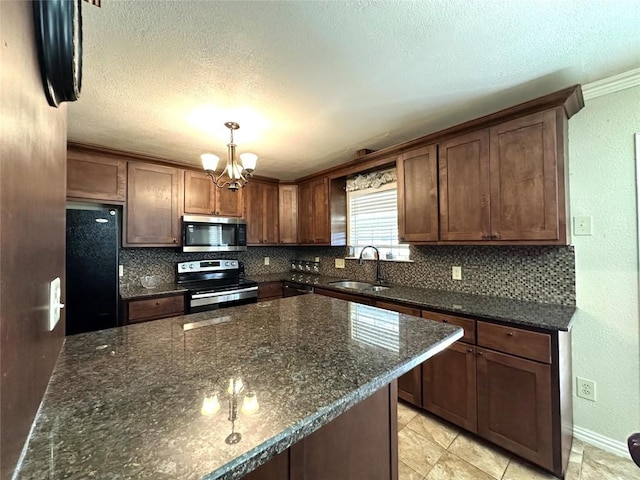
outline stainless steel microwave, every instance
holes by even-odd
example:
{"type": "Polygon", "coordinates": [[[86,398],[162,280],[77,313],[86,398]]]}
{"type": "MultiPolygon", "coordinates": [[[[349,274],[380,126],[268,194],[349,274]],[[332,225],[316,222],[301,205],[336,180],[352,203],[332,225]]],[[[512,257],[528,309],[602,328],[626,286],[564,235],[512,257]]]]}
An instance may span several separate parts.
{"type": "Polygon", "coordinates": [[[237,218],[231,218],[215,217],[195,215],[185,215],[182,219],[182,252],[218,252],[243,251],[247,249],[247,227],[246,220],[237,218]]]}

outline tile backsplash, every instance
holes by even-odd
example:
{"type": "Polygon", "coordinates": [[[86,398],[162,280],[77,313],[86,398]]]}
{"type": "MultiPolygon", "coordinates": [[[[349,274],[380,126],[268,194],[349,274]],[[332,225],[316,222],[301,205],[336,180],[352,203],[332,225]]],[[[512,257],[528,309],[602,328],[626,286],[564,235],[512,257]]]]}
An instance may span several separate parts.
{"type": "MultiPolygon", "coordinates": [[[[412,262],[381,262],[381,273],[388,283],[395,284],[509,298],[547,303],[575,305],[575,254],[572,246],[410,246],[412,262]],[[452,280],[452,266],[462,266],[462,280],[452,280]]],[[[310,260],[320,256],[321,274],[371,282],[375,280],[375,261],[367,261],[360,267],[358,260],[346,260],[344,269],[336,269],[334,258],[345,256],[345,247],[320,248],[316,247],[299,247],[297,251],[297,258],[310,260]]]]}
{"type": "Polygon", "coordinates": [[[194,253],[184,253],[172,248],[121,248],[119,253],[120,257],[119,261],[124,270],[124,275],[120,279],[120,285],[140,285],[140,276],[149,275],[157,275],[165,282],[174,282],[176,278],[176,263],[181,262],[207,259],[228,258],[244,261],[246,273],[251,274],[277,273],[290,270],[289,259],[295,258],[295,249],[286,247],[249,247],[247,251],[239,252],[214,253],[210,252],[194,253]],[[264,257],[269,257],[269,266],[264,265],[264,257]]]}
{"type": "MultiPolygon", "coordinates": [[[[575,255],[573,246],[410,246],[412,262],[381,262],[381,274],[389,283],[541,302],[575,305],[575,255]],[[452,266],[462,266],[462,280],[452,280],[452,266]]],[[[124,267],[124,275],[121,279],[121,284],[138,285],[142,275],[159,275],[163,281],[175,282],[175,266],[176,262],[215,258],[236,258],[244,262],[247,274],[281,273],[290,269],[289,259],[313,260],[320,257],[320,274],[371,282],[375,280],[375,261],[368,261],[362,266],[355,260],[346,260],[344,269],[335,268],[335,258],[344,258],[347,249],[343,247],[249,247],[247,251],[223,254],[213,253],[183,253],[171,248],[137,248],[120,250],[120,262],[124,267]],[[269,257],[269,266],[264,266],[264,257],[269,257]]]]}

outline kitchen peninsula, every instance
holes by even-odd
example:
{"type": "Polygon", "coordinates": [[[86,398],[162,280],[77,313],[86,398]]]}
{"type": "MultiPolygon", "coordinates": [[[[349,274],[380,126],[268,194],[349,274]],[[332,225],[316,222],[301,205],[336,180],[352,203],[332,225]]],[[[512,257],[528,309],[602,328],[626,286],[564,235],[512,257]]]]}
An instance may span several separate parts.
{"type": "Polygon", "coordinates": [[[177,317],[68,337],[49,385],[17,478],[186,479],[285,478],[364,478],[397,479],[397,445],[395,379],[462,337],[462,329],[454,326],[319,295],[307,295],[177,317]]]}

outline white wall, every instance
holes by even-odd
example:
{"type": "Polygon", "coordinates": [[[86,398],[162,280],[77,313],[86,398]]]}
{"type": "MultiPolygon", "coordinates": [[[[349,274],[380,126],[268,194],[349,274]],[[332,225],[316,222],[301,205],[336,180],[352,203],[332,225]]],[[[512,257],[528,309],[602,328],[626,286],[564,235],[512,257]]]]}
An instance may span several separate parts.
{"type": "Polygon", "coordinates": [[[593,236],[573,236],[576,254],[576,289],[578,310],[573,329],[574,421],[577,436],[593,443],[603,442],[602,446],[621,453],[626,450],[626,439],[629,434],[640,430],[640,334],[638,280],[638,244],[634,134],[640,131],[640,85],[588,100],[584,109],[569,121],[570,212],[572,216],[589,215],[593,217],[593,236]],[[596,381],[597,402],[591,402],[575,396],[575,375],[596,381]]]}

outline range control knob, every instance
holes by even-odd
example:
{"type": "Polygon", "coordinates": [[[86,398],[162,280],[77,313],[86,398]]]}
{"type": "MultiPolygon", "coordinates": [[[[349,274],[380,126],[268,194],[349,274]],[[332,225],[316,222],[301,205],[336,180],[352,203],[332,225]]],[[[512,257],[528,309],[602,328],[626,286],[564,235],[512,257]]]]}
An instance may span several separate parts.
{"type": "Polygon", "coordinates": [[[193,264],[189,264],[189,269],[193,269],[194,267],[194,265],[193,264]]]}
{"type": "Polygon", "coordinates": [[[230,266],[230,262],[225,262],[225,266],[230,266]]]}

